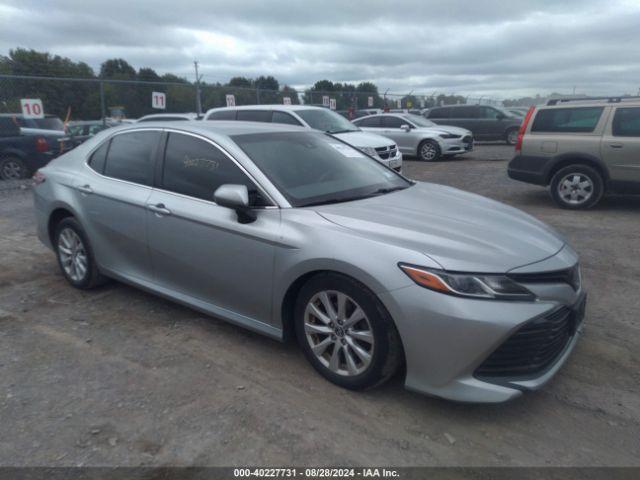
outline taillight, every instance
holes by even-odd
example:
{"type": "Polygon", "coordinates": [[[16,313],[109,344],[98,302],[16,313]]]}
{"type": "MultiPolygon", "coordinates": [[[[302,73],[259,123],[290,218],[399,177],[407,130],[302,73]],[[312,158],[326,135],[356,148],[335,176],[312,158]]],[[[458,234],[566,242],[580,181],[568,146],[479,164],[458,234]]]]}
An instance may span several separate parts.
{"type": "Polygon", "coordinates": [[[515,151],[517,152],[521,151],[522,147],[523,138],[529,122],[532,116],[536,106],[530,106],[530,107],[522,123],[518,132],[517,141],[515,147],[515,151]]]}
{"type": "Polygon", "coordinates": [[[36,140],[36,151],[41,153],[45,152],[49,150],[49,145],[46,139],[42,137],[38,137],[36,140]]]}
{"type": "Polygon", "coordinates": [[[38,185],[42,184],[45,180],[46,178],[44,174],[38,170],[35,173],[33,176],[34,185],[38,185]]]}

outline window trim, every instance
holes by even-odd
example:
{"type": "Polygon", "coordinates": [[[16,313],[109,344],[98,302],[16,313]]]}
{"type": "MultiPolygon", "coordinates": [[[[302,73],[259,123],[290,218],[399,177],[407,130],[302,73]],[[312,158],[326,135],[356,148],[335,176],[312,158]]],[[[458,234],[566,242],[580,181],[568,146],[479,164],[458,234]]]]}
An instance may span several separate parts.
{"type": "Polygon", "coordinates": [[[195,133],[173,129],[164,129],[165,136],[161,140],[161,144],[159,149],[157,158],[158,166],[157,170],[158,176],[154,175],[154,189],[160,191],[174,195],[215,205],[219,205],[215,201],[203,199],[165,189],[158,180],[164,171],[164,166],[166,149],[169,138],[168,134],[173,133],[181,134],[193,137],[204,141],[217,148],[239,168],[256,187],[259,191],[272,205],[253,207],[250,208],[257,210],[264,209],[279,209],[281,207],[253,176],[232,156],[221,146],[212,140],[195,133]]]}

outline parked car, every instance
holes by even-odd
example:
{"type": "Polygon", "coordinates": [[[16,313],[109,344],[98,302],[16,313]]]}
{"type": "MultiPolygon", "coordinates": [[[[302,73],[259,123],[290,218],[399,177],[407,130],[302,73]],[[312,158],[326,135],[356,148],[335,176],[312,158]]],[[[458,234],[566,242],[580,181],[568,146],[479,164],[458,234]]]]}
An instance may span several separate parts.
{"type": "Polygon", "coordinates": [[[366,133],[340,115],[326,108],[301,105],[257,105],[253,106],[230,107],[210,109],[205,115],[204,120],[228,120],[251,121],[294,125],[322,131],[341,139],[387,166],[399,172],[402,170],[402,154],[395,143],[387,138],[370,133],[366,133]]]}
{"type": "Polygon", "coordinates": [[[640,193],[640,97],[613,97],[607,98],[550,100],[545,106],[531,108],[522,126],[516,147],[516,154],[509,164],[508,173],[511,178],[525,182],[549,187],[551,195],[556,204],[564,208],[577,209],[590,208],[597,204],[605,193],[640,193]]]}
{"type": "Polygon", "coordinates": [[[522,119],[504,110],[497,107],[482,105],[451,105],[439,107],[432,107],[426,114],[426,118],[438,124],[457,126],[470,130],[476,140],[503,140],[510,145],[515,145],[519,129],[522,119]]]}
{"type": "Polygon", "coordinates": [[[524,118],[526,115],[529,109],[528,107],[510,107],[505,109],[512,114],[518,117],[524,118]]]}
{"type": "Polygon", "coordinates": [[[13,180],[27,178],[39,168],[43,167],[58,154],[56,135],[26,135],[22,133],[20,127],[14,117],[2,115],[0,119],[0,178],[4,180],[13,180]]]}
{"type": "Polygon", "coordinates": [[[59,148],[61,154],[76,147],[97,133],[113,125],[105,121],[99,120],[95,120],[93,121],[75,121],[69,122],[66,126],[66,136],[58,139],[59,148]]]}
{"type": "Polygon", "coordinates": [[[556,231],[523,212],[489,199],[445,186],[408,180],[336,137],[306,128],[255,122],[152,122],[104,131],[39,171],[33,191],[39,239],[55,251],[63,275],[74,288],[89,289],[112,277],[279,340],[296,336],[309,362],[328,380],[346,388],[360,389],[381,384],[405,364],[405,385],[411,390],[461,401],[502,402],[543,386],[558,370],[575,347],[586,305],[576,253],[556,231]]]}
{"type": "Polygon", "coordinates": [[[64,124],[56,115],[45,115],[44,118],[24,118],[23,114],[11,113],[7,114],[0,114],[0,117],[11,118],[15,121],[20,128],[22,133],[26,135],[45,135],[49,137],[54,136],[62,137],[66,135],[64,124]]]}
{"type": "Polygon", "coordinates": [[[407,113],[398,114],[383,114],[369,116],[354,120],[353,123],[368,132],[378,133],[395,141],[403,155],[415,156],[424,161],[435,161],[443,157],[450,157],[473,150],[473,136],[471,132],[463,128],[438,125],[421,116],[407,113]]]}
{"type": "Polygon", "coordinates": [[[165,113],[151,114],[144,116],[140,118],[135,122],[139,123],[141,122],[158,121],[181,121],[198,120],[199,118],[198,113],[165,113]]]}

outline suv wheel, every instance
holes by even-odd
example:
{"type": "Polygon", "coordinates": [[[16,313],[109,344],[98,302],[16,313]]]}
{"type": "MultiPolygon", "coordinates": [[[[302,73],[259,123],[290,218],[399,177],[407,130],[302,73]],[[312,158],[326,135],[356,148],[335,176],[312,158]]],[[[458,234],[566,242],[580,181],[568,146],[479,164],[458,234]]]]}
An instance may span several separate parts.
{"type": "Polygon", "coordinates": [[[397,370],[403,357],[399,336],[389,314],[372,292],[351,278],[338,274],[328,273],[316,276],[309,280],[302,289],[297,300],[295,311],[295,325],[298,341],[310,363],[320,374],[333,383],[349,389],[364,389],[378,385],[389,379],[397,370]]]}
{"type": "Polygon", "coordinates": [[[507,131],[505,138],[507,145],[515,145],[517,142],[519,129],[514,128],[507,131]]]}
{"type": "Polygon", "coordinates": [[[552,196],[555,202],[561,207],[571,209],[585,209],[595,206],[600,200],[604,191],[603,180],[600,174],[594,168],[584,165],[577,164],[565,167],[556,172],[551,181],[550,187],[552,196]]]}
{"type": "Polygon", "coordinates": [[[26,178],[28,174],[28,170],[24,162],[20,158],[14,157],[7,157],[0,160],[0,177],[4,180],[13,180],[22,179],[26,178]]]}
{"type": "Polygon", "coordinates": [[[436,161],[440,158],[441,154],[440,148],[436,141],[430,140],[424,140],[420,145],[418,149],[418,156],[420,160],[425,161],[436,161]]]}

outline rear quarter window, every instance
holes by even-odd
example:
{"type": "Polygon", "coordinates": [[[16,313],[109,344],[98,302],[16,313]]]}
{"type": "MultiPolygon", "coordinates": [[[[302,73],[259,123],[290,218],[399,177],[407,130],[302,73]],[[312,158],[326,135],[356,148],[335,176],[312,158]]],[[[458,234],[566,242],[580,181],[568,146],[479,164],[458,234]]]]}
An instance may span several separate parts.
{"type": "Polygon", "coordinates": [[[577,133],[588,133],[593,132],[603,112],[603,107],[581,107],[579,108],[551,108],[539,110],[532,125],[531,132],[537,132],[577,133]]]}

